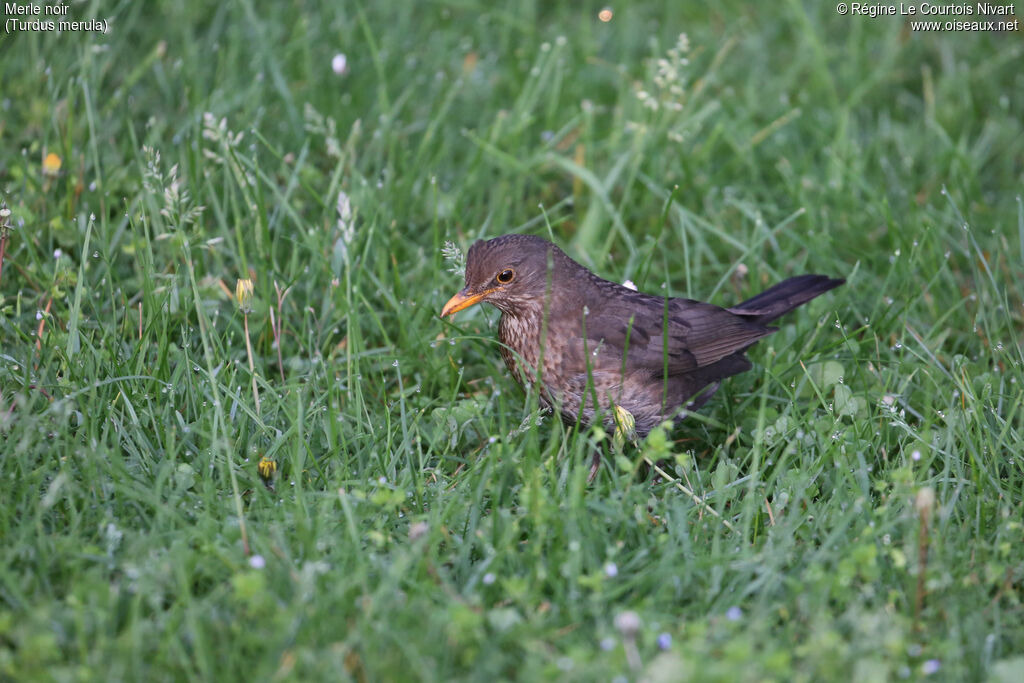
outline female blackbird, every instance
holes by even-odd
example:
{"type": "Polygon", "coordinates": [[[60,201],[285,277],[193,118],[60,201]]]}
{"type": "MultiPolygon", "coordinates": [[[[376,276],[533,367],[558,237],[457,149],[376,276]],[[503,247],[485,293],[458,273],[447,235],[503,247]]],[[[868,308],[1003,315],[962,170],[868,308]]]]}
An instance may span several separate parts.
{"type": "Polygon", "coordinates": [[[778,330],[767,323],[844,282],[821,275],[795,276],[734,307],[727,309],[690,299],[653,296],[599,278],[545,239],[527,235],[507,235],[473,244],[468,253],[464,289],[450,299],[441,312],[442,318],[480,302],[488,302],[502,311],[498,333],[504,362],[521,385],[533,384],[545,404],[558,409],[564,421],[592,424],[598,412],[607,429],[615,428],[614,407],[625,408],[633,416],[637,433],[642,436],[664,420],[681,418],[681,409],[696,410],[714,394],[721,380],[752,367],[744,352],[760,339],[778,330]]]}

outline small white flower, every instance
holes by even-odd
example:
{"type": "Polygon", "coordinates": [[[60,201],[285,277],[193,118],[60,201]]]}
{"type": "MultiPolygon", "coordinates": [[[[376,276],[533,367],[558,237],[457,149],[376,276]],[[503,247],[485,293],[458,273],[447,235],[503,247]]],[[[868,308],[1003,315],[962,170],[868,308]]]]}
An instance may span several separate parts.
{"type": "Polygon", "coordinates": [[[426,535],[429,531],[429,524],[423,520],[412,524],[409,529],[409,540],[413,542],[426,535]]]}
{"type": "Polygon", "coordinates": [[[342,53],[338,53],[333,58],[331,62],[332,71],[338,75],[343,75],[348,71],[347,59],[346,55],[342,53]]]}
{"type": "Polygon", "coordinates": [[[343,191],[339,191],[338,197],[336,203],[336,208],[338,215],[338,227],[344,232],[348,231],[351,227],[352,213],[351,201],[348,195],[343,191]]]}
{"type": "Polygon", "coordinates": [[[617,565],[613,562],[609,562],[605,564],[604,569],[605,575],[609,578],[615,578],[618,574],[618,570],[617,565]]]}
{"type": "Polygon", "coordinates": [[[266,564],[265,558],[261,555],[257,554],[249,557],[249,564],[251,568],[259,570],[264,569],[266,564]]]}
{"type": "Polygon", "coordinates": [[[633,611],[626,611],[618,614],[614,619],[614,624],[616,628],[624,637],[629,638],[634,637],[641,627],[641,620],[638,614],[633,611]]]}

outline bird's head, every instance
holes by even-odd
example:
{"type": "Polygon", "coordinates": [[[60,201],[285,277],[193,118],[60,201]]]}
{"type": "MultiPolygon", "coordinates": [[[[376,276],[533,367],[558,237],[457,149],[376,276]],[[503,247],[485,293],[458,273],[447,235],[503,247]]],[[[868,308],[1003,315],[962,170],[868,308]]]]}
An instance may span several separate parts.
{"type": "Polygon", "coordinates": [[[543,303],[546,293],[559,284],[553,281],[559,271],[558,264],[564,260],[571,262],[555,245],[541,238],[527,235],[506,235],[493,239],[474,243],[467,254],[465,287],[446,303],[441,313],[442,318],[481,302],[490,303],[506,313],[518,315],[543,303]]]}

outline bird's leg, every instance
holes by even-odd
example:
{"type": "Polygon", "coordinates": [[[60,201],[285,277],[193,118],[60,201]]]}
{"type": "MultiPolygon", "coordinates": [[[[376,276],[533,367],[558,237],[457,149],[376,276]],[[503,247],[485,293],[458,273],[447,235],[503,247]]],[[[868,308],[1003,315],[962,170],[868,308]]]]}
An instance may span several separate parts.
{"type": "Polygon", "coordinates": [[[596,476],[600,466],[601,458],[601,453],[599,449],[596,449],[592,457],[592,461],[587,481],[588,485],[592,483],[596,476]]]}

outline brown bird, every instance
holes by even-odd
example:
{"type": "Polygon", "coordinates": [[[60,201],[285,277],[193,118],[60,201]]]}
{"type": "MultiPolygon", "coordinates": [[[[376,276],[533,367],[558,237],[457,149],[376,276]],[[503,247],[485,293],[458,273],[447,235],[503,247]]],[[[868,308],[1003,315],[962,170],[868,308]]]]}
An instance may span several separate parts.
{"type": "Polygon", "coordinates": [[[663,421],[679,419],[682,408],[696,410],[715,394],[721,380],[752,368],[744,352],[760,339],[778,330],[766,324],[845,281],[820,275],[803,275],[790,278],[730,309],[690,299],[662,297],[640,293],[596,276],[545,239],[527,235],[507,235],[473,244],[468,253],[464,289],[448,300],[440,315],[444,317],[483,301],[502,310],[498,334],[504,361],[520,385],[535,385],[544,404],[556,408],[567,423],[593,424],[598,409],[607,428],[615,428],[614,407],[625,408],[633,416],[637,433],[642,436],[663,421]]]}

